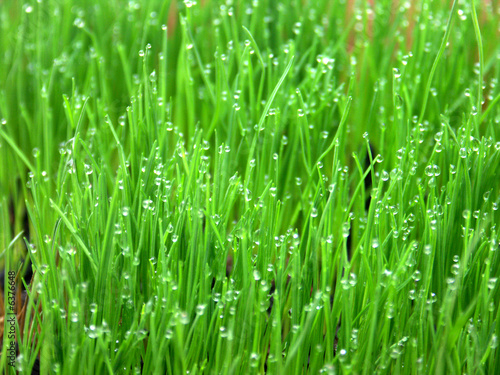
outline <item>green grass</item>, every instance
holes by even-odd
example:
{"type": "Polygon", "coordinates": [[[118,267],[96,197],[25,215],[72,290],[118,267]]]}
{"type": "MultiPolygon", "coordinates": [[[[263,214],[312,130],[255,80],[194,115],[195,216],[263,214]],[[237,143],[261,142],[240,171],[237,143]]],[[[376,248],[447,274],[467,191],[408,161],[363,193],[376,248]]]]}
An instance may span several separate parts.
{"type": "MultiPolygon", "coordinates": [[[[0,4],[0,261],[5,269],[18,271],[21,257],[30,258],[36,275],[29,286],[24,330],[17,326],[19,351],[16,368],[28,373],[39,357],[41,373],[86,374],[103,373],[236,374],[240,373],[415,374],[500,374],[498,341],[500,333],[499,237],[500,171],[500,8],[495,1],[411,1],[304,1],[244,0],[165,2],[48,0],[26,3],[9,0],[0,4]]],[[[6,373],[16,373],[7,363],[5,335],[0,364],[6,373]]]]}

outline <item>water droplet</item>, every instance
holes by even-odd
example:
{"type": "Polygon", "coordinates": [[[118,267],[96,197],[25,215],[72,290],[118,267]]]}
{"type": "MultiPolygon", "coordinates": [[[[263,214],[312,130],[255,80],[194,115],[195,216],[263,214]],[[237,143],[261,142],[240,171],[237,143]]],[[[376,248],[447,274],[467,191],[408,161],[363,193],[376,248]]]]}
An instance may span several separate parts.
{"type": "Polygon", "coordinates": [[[252,200],[252,193],[249,189],[245,189],[245,200],[248,202],[252,200]]]}
{"type": "Polygon", "coordinates": [[[402,97],[398,94],[396,94],[395,97],[395,108],[397,109],[401,109],[403,107],[404,103],[404,101],[402,97]]]}
{"type": "Polygon", "coordinates": [[[196,306],[196,313],[199,317],[200,316],[204,315],[206,307],[206,305],[203,305],[201,304],[196,306]]]}
{"type": "Polygon", "coordinates": [[[151,209],[153,202],[152,200],[148,199],[143,201],[143,208],[146,209],[151,209]]]}
{"type": "Polygon", "coordinates": [[[418,270],[416,270],[412,276],[412,277],[415,282],[419,282],[421,279],[421,272],[418,270]]]}
{"type": "Polygon", "coordinates": [[[313,207],[311,211],[311,217],[313,217],[314,218],[318,216],[318,211],[317,209],[313,207]]]}
{"type": "Polygon", "coordinates": [[[432,248],[430,244],[426,244],[424,247],[424,254],[426,255],[430,255],[432,251],[432,248]]]}
{"type": "Polygon", "coordinates": [[[80,29],[82,29],[85,25],[85,24],[84,20],[80,18],[76,18],[74,21],[74,26],[75,26],[80,29]]]}
{"type": "Polygon", "coordinates": [[[258,270],[254,270],[253,272],[253,276],[255,281],[259,281],[261,278],[260,274],[258,270]]]}
{"type": "Polygon", "coordinates": [[[165,332],[165,337],[168,341],[169,340],[173,337],[173,331],[171,329],[167,329],[165,332]]]}
{"type": "Polygon", "coordinates": [[[189,324],[189,316],[186,312],[182,311],[178,314],[178,320],[181,324],[185,325],[189,324]]]}
{"type": "Polygon", "coordinates": [[[93,173],[93,170],[91,166],[87,164],[84,164],[84,168],[85,174],[90,175],[93,173]]]}
{"type": "Polygon", "coordinates": [[[349,222],[345,222],[342,227],[342,236],[345,238],[349,237],[350,231],[350,224],[349,222]]]}
{"type": "Polygon", "coordinates": [[[32,243],[31,243],[28,245],[29,249],[29,250],[31,254],[35,254],[37,251],[36,245],[32,243]]]}
{"type": "Polygon", "coordinates": [[[127,246],[122,248],[122,255],[125,257],[127,257],[131,255],[131,252],[129,247],[127,246]]]}
{"type": "Polygon", "coordinates": [[[446,283],[447,283],[450,290],[456,290],[457,287],[455,278],[454,278],[451,277],[446,279],[446,283]]]}
{"type": "Polygon", "coordinates": [[[257,368],[259,364],[260,356],[260,354],[253,352],[252,352],[250,356],[250,362],[249,360],[250,366],[250,367],[255,368],[257,368]]]}
{"type": "Polygon", "coordinates": [[[494,349],[498,348],[498,336],[495,334],[494,334],[491,336],[491,340],[490,345],[491,349],[494,349]]]}
{"type": "Polygon", "coordinates": [[[484,193],[483,195],[483,199],[486,203],[488,201],[491,193],[491,191],[488,191],[484,193]]]}
{"type": "Polygon", "coordinates": [[[294,34],[298,35],[300,33],[302,25],[300,22],[296,22],[293,26],[293,29],[292,30],[294,34]]]}

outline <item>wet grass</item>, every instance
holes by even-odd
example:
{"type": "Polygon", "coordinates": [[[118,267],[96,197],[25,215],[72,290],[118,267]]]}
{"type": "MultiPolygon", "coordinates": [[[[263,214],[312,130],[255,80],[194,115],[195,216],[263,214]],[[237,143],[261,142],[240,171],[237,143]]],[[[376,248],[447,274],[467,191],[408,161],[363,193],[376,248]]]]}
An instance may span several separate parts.
{"type": "MultiPolygon", "coordinates": [[[[225,1],[178,2],[66,1],[46,0],[24,4],[4,0],[0,8],[0,261],[6,270],[19,271],[21,259],[30,258],[34,271],[18,309],[16,369],[28,372],[39,364],[41,373],[87,374],[92,373],[244,373],[411,374],[450,373],[493,374],[499,372],[498,337],[500,333],[499,244],[500,88],[499,6],[493,2],[393,1],[225,1]]],[[[12,374],[5,355],[9,340],[5,334],[0,365],[12,374]]]]}

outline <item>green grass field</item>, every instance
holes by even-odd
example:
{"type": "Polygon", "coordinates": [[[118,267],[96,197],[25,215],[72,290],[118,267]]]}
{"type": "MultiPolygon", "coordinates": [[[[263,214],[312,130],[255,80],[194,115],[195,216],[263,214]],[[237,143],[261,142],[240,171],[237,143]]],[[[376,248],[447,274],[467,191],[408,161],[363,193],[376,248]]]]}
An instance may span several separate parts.
{"type": "Polygon", "coordinates": [[[36,367],[43,374],[255,374],[500,374],[500,281],[500,228],[500,5],[497,1],[242,0],[157,1],[5,0],[0,4],[0,265],[5,271],[5,295],[1,303],[2,346],[0,365],[4,374],[29,373],[36,367]],[[25,280],[26,297],[15,293],[17,324],[9,322],[8,272],[16,272],[18,285],[30,259],[35,275],[25,280]],[[19,350],[9,359],[8,347],[17,344],[19,350]]]}

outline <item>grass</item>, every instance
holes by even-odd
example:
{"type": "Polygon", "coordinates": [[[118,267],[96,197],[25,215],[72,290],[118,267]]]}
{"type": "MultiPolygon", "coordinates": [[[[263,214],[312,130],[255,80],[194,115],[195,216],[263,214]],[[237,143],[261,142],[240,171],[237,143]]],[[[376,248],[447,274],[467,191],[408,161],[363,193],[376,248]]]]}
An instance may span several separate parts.
{"type": "MultiPolygon", "coordinates": [[[[28,373],[38,360],[41,373],[85,374],[92,373],[225,373],[427,374],[432,373],[499,374],[498,345],[500,330],[499,246],[500,96],[499,6],[493,1],[412,1],[300,1],[242,0],[165,2],[48,0],[26,3],[6,0],[0,6],[0,261],[5,269],[22,275],[20,260],[28,257],[34,268],[33,280],[25,280],[27,298],[18,311],[16,369],[28,373]]],[[[6,373],[16,373],[7,360],[8,336],[4,335],[0,364],[6,373]]]]}

